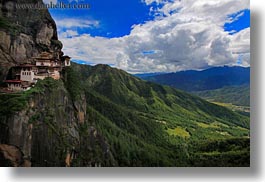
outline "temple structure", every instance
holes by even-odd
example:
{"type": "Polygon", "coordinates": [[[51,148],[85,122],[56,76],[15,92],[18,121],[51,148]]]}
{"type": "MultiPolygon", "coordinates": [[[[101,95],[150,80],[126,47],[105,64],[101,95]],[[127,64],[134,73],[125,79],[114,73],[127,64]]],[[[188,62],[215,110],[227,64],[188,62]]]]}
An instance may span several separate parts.
{"type": "Polygon", "coordinates": [[[62,69],[65,67],[71,66],[71,59],[69,56],[65,56],[59,57],[60,56],[55,56],[51,53],[46,52],[42,52],[38,57],[34,57],[26,63],[18,65],[12,68],[11,67],[12,75],[12,79],[6,80],[4,81],[7,85],[7,90],[10,91],[16,92],[17,91],[24,91],[29,89],[34,85],[35,85],[38,80],[42,80],[48,77],[50,77],[56,80],[60,79],[62,69]]]}

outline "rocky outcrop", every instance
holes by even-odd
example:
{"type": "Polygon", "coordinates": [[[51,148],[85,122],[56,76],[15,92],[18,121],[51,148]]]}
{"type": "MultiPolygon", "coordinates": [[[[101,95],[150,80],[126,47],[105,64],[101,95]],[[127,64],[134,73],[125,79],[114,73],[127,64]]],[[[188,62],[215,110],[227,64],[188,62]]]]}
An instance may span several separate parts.
{"type": "Polygon", "coordinates": [[[85,120],[86,112],[87,103],[86,105],[86,99],[84,95],[81,95],[80,101],[78,103],[77,101],[73,102],[74,106],[74,108],[78,111],[77,116],[78,120],[80,124],[84,124],[85,120]]]}
{"type": "Polygon", "coordinates": [[[47,9],[38,10],[36,9],[32,10],[26,9],[17,9],[15,5],[17,3],[34,3],[32,4],[42,3],[42,0],[0,0],[0,83],[4,80],[10,67],[14,66],[16,64],[24,62],[28,59],[35,56],[44,51],[56,52],[57,54],[61,54],[62,45],[60,41],[58,40],[56,24],[50,15],[47,9]]]}
{"type": "Polygon", "coordinates": [[[53,37],[54,33],[54,31],[55,31],[51,25],[43,24],[41,28],[38,32],[37,34],[36,41],[39,45],[40,44],[44,45],[48,47],[51,46],[51,41],[53,37]]]}
{"type": "Polygon", "coordinates": [[[2,165],[0,166],[10,167],[8,166],[19,167],[29,167],[31,166],[31,162],[29,160],[25,159],[23,154],[19,148],[18,147],[4,144],[0,144],[0,162],[2,165]]]}

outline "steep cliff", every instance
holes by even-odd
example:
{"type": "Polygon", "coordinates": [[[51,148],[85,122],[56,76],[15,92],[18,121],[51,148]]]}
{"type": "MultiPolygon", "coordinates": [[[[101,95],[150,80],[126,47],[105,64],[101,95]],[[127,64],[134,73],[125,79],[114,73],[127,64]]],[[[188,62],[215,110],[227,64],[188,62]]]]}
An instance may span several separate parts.
{"type": "Polygon", "coordinates": [[[11,157],[0,157],[0,162],[6,160],[11,161],[12,166],[29,166],[29,162],[34,166],[80,166],[115,165],[112,159],[111,154],[108,150],[109,147],[103,137],[98,134],[96,129],[88,121],[86,113],[86,103],[82,92],[73,100],[66,89],[62,80],[58,81],[49,78],[40,82],[30,91],[14,95],[5,94],[0,96],[1,105],[0,114],[0,153],[12,153],[12,146],[18,147],[17,155],[11,155],[11,157]],[[105,158],[104,163],[95,156],[105,152],[105,158]],[[93,150],[97,147],[97,151],[93,150]],[[21,161],[19,162],[12,162],[14,161],[21,161]]]}
{"type": "Polygon", "coordinates": [[[59,54],[62,48],[62,44],[58,39],[56,25],[54,21],[50,15],[47,9],[35,9],[31,10],[27,9],[18,9],[15,3],[32,3],[36,4],[38,3],[42,3],[42,0],[0,0],[0,84],[5,77],[10,67],[15,65],[15,64],[23,62],[32,57],[37,55],[42,52],[45,51],[57,52],[59,54]]]}
{"type": "MultiPolygon", "coordinates": [[[[66,86],[70,84],[72,80],[71,73],[64,72],[65,82],[48,79],[37,84],[34,88],[27,92],[15,94],[0,94],[1,103],[0,112],[0,165],[13,166],[93,166],[106,165],[111,166],[115,165],[108,149],[108,145],[102,136],[97,131],[87,120],[85,99],[83,93],[73,94],[73,89],[69,90],[66,86]],[[94,157],[101,154],[102,152],[106,158],[105,163],[100,162],[99,157],[94,157]]],[[[0,0],[0,84],[6,77],[10,68],[17,64],[26,62],[30,58],[38,56],[41,52],[46,51],[61,55],[62,43],[58,40],[56,24],[49,13],[47,9],[18,9],[16,5],[25,3],[32,4],[42,3],[42,0],[0,0]]]]}

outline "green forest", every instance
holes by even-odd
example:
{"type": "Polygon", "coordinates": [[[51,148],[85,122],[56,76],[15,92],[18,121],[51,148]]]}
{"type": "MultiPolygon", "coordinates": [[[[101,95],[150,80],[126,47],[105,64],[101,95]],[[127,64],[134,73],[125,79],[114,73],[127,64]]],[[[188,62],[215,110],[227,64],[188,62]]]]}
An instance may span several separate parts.
{"type": "MultiPolygon", "coordinates": [[[[78,150],[79,155],[73,160],[72,166],[83,166],[86,160],[94,160],[98,162],[103,166],[154,166],[152,167],[164,166],[250,166],[250,147],[249,130],[250,124],[249,117],[232,111],[227,108],[210,103],[198,97],[170,87],[160,85],[139,79],[121,70],[115,69],[105,65],[87,66],[75,64],[64,70],[62,80],[56,81],[50,78],[38,82],[35,87],[28,91],[21,93],[0,95],[0,101],[7,107],[1,107],[0,112],[1,118],[7,117],[13,113],[21,110],[28,99],[35,95],[45,95],[61,85],[66,88],[73,102],[80,100],[87,103],[87,116],[83,125],[78,125],[78,132],[82,139],[87,144],[82,145],[78,150]],[[101,137],[89,144],[89,128],[95,128],[101,137]],[[102,139],[106,142],[111,153],[111,157],[104,154],[102,139]],[[80,97],[83,93],[86,97],[80,97]]],[[[65,141],[62,133],[55,123],[49,121],[55,116],[46,112],[45,119],[42,121],[51,129],[50,132],[62,137],[59,141],[61,148],[69,147],[70,144],[65,141]]],[[[30,118],[30,123],[33,123],[41,117],[38,115],[30,118]]]]}

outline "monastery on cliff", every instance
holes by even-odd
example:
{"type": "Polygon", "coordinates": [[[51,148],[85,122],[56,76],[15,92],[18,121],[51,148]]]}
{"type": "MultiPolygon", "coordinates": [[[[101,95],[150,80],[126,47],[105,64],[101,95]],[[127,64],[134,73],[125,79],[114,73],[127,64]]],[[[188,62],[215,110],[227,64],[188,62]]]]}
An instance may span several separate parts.
{"type": "Polygon", "coordinates": [[[56,56],[55,56],[51,53],[46,52],[42,52],[38,57],[33,57],[29,62],[31,63],[26,63],[18,65],[12,68],[12,79],[10,80],[4,80],[7,85],[7,90],[12,92],[29,90],[31,87],[35,85],[38,80],[42,80],[48,77],[50,77],[56,80],[60,79],[60,74],[63,68],[71,65],[71,61],[69,56],[64,56],[60,58],[56,56]]]}

